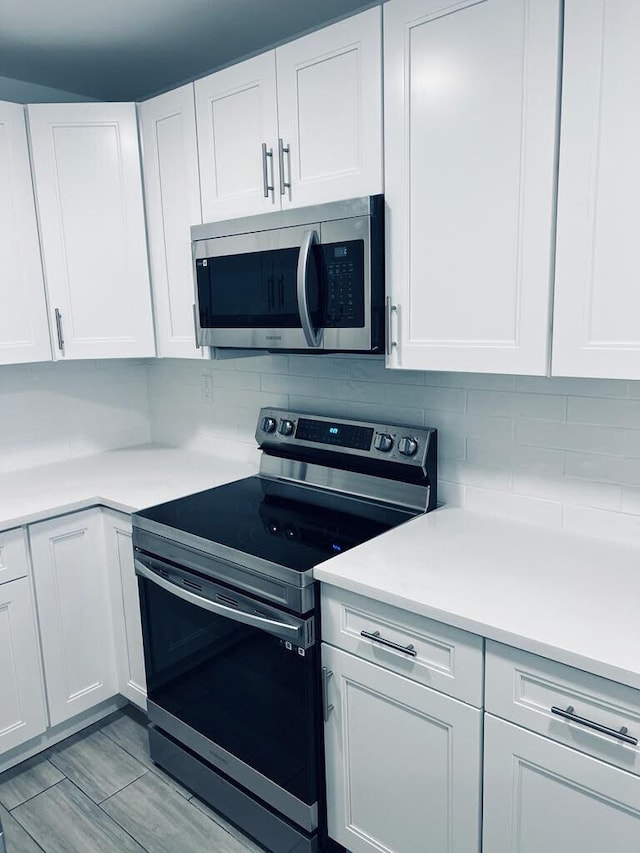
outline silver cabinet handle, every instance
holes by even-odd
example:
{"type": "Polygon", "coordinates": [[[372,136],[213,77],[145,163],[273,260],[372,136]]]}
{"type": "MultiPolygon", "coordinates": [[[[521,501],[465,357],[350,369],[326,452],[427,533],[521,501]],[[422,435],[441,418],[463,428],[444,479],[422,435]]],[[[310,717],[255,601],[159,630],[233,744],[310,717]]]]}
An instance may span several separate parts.
{"type": "Polygon", "coordinates": [[[381,636],[379,631],[372,632],[365,631],[361,631],[361,636],[382,645],[396,650],[406,654],[412,657],[417,657],[417,652],[412,644],[405,646],[403,646],[392,641],[386,639],[381,636]]]}
{"type": "Polygon", "coordinates": [[[60,311],[57,307],[55,310],[55,317],[57,333],[57,338],[59,350],[64,353],[64,341],[62,325],[62,316],[60,311]]]}
{"type": "Polygon", "coordinates": [[[391,297],[387,296],[386,299],[385,308],[386,330],[386,354],[391,356],[393,347],[397,347],[397,342],[393,340],[393,330],[392,315],[395,310],[397,313],[397,306],[392,303],[391,297]]]}
{"type": "Polygon", "coordinates": [[[300,639],[304,628],[304,624],[289,624],[254,614],[240,611],[233,607],[226,606],[210,600],[181,587],[161,577],[137,559],[134,562],[136,574],[155,584],[164,590],[186,602],[213,613],[223,616],[240,623],[261,628],[271,633],[289,636],[295,640],[300,639]]]}
{"type": "Polygon", "coordinates": [[[269,198],[269,192],[273,192],[274,188],[273,184],[269,184],[267,166],[267,159],[271,157],[272,171],[272,179],[273,177],[273,148],[267,149],[266,143],[262,143],[262,156],[263,178],[263,193],[265,198],[269,198]]]}
{"type": "Polygon", "coordinates": [[[193,306],[193,317],[194,329],[195,345],[197,349],[200,349],[200,344],[198,340],[198,327],[197,320],[196,305],[194,302],[193,306]]]}
{"type": "Polygon", "coordinates": [[[312,245],[318,241],[316,230],[310,230],[305,233],[298,259],[297,272],[297,291],[298,309],[302,328],[309,347],[318,348],[321,342],[322,330],[316,331],[312,326],[308,303],[307,278],[307,268],[312,245]]]}
{"type": "Polygon", "coordinates": [[[291,164],[290,157],[290,145],[284,146],[283,138],[278,138],[278,145],[279,172],[280,182],[280,194],[285,196],[286,188],[291,189],[291,185],[290,168],[291,164]],[[285,152],[288,156],[289,162],[289,169],[288,173],[289,177],[289,182],[285,181],[284,160],[284,156],[285,152]]]}
{"type": "Polygon", "coordinates": [[[333,672],[326,667],[322,667],[322,691],[323,713],[323,718],[324,722],[328,721],[330,712],[333,710],[334,706],[329,704],[328,695],[328,685],[329,679],[333,676],[333,672]]]}
{"type": "Polygon", "coordinates": [[[638,745],[638,739],[628,734],[628,730],[624,725],[620,730],[616,730],[575,714],[573,706],[569,706],[565,709],[554,706],[549,710],[554,714],[573,722],[620,740],[626,743],[636,746],[638,745]]]}

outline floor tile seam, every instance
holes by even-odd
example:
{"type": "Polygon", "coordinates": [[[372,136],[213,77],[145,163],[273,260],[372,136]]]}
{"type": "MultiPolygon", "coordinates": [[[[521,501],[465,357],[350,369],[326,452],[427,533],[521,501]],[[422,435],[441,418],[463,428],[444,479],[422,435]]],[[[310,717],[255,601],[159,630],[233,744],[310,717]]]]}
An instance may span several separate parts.
{"type": "Polygon", "coordinates": [[[149,770],[153,768],[147,766],[140,758],[118,740],[107,731],[101,730],[104,735],[110,740],[122,749],[129,755],[149,770]]]}
{"type": "MultiPolygon", "coordinates": [[[[51,784],[47,785],[36,793],[28,797],[19,803],[14,806],[10,808],[7,806],[0,799],[0,803],[10,814],[15,809],[29,802],[36,797],[53,787],[60,782],[67,778],[65,774],[63,774],[62,778],[57,780],[51,784]]],[[[57,767],[58,772],[63,773],[57,767]]]]}
{"type": "Polygon", "coordinates": [[[66,780],[71,781],[67,777],[63,775],[63,778],[58,780],[53,784],[48,786],[41,791],[17,805],[12,809],[7,809],[10,815],[11,815],[18,820],[18,816],[14,813],[23,806],[26,805],[36,799],[40,795],[45,793],[58,785],[66,780]]]}
{"type": "MultiPolygon", "coordinates": [[[[10,810],[7,810],[8,814],[14,819],[21,829],[28,837],[32,842],[35,847],[38,851],[42,851],[42,853],[46,853],[46,849],[42,847],[28,830],[24,826],[18,819],[17,816],[13,815],[10,810]]],[[[6,836],[6,825],[4,828],[6,836]]],[[[9,850],[8,853],[12,853],[9,850]]]]}
{"type": "MultiPolygon", "coordinates": [[[[100,807],[111,798],[120,794],[133,784],[141,779],[146,775],[151,772],[150,769],[141,764],[143,771],[140,775],[128,782],[116,791],[99,801],[93,800],[85,791],[85,796],[88,796],[94,803],[100,807]]],[[[80,787],[77,784],[76,787],[80,787]]]]}

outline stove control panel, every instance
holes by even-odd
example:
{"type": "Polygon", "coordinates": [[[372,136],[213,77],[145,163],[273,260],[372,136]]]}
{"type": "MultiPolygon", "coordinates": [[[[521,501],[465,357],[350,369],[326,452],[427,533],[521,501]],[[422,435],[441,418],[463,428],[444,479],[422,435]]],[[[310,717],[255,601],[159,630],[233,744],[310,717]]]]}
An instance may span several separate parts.
{"type": "Polygon", "coordinates": [[[260,447],[271,448],[287,448],[287,455],[295,456],[295,447],[335,452],[408,465],[424,467],[429,450],[434,448],[436,440],[436,430],[431,428],[408,428],[403,426],[334,418],[304,414],[269,407],[261,410],[256,433],[256,439],[260,447]]]}

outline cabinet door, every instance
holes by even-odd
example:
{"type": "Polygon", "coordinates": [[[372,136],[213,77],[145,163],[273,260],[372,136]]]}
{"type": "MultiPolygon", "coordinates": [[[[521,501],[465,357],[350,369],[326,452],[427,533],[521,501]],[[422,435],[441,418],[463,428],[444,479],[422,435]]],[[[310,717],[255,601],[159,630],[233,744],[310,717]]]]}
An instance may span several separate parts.
{"type": "Polygon", "coordinates": [[[42,645],[47,696],[51,725],[56,725],[117,694],[117,683],[112,621],[101,514],[99,508],[34,524],[29,529],[35,586],[42,645]]]}
{"type": "Polygon", "coordinates": [[[291,42],[276,50],[279,131],[285,149],[280,158],[281,179],[292,186],[286,188],[279,182],[278,191],[283,191],[282,206],[301,206],[378,193],[383,189],[382,166],[381,7],[377,7],[291,42]]]}
{"type": "Polygon", "coordinates": [[[280,194],[274,188],[276,150],[278,133],[276,93],[275,54],[271,51],[196,81],[195,90],[202,207],[203,218],[205,222],[267,212],[280,207],[280,194]],[[263,156],[263,143],[268,156],[263,156]]]}
{"type": "Polygon", "coordinates": [[[638,271],[640,260],[640,222],[635,207],[640,185],[640,102],[637,97],[640,84],[640,4],[633,0],[566,0],[563,63],[563,95],[559,173],[557,251],[552,373],[556,375],[640,379],[640,330],[636,321],[640,306],[638,271]]]}
{"type": "Polygon", "coordinates": [[[453,4],[447,0],[393,0],[385,5],[385,192],[388,208],[387,283],[398,312],[394,312],[393,351],[387,366],[434,370],[534,374],[544,375],[548,370],[559,58],[560,0],[474,0],[453,4]]]}
{"type": "Polygon", "coordinates": [[[105,510],[103,514],[105,526],[108,571],[111,587],[113,611],[113,622],[118,670],[119,692],[136,705],[146,711],[146,684],[138,586],[134,568],[134,559],[130,518],[121,514],[105,510]]]}
{"type": "Polygon", "coordinates": [[[329,836],[354,853],[385,850],[391,853],[424,853],[428,850],[440,853],[472,853],[480,848],[481,712],[455,700],[380,667],[324,644],[322,652],[323,664],[330,672],[326,698],[331,706],[325,728],[329,836]]]}
{"type": "Polygon", "coordinates": [[[28,107],[35,184],[52,329],[58,327],[58,338],[54,347],[55,356],[69,359],[154,356],[155,352],[135,106],[131,104],[43,104],[28,107]]]}
{"type": "Polygon", "coordinates": [[[485,720],[483,848],[491,853],[563,853],[574,850],[583,853],[627,853],[640,849],[640,778],[596,759],[487,714],[485,720]]]}
{"type": "Polygon", "coordinates": [[[50,360],[51,353],[46,304],[25,123],[24,108],[17,104],[0,102],[0,271],[0,364],[50,360]]]}
{"type": "Polygon", "coordinates": [[[182,87],[142,103],[139,108],[143,154],[143,165],[152,284],[156,319],[156,336],[158,355],[169,357],[202,357],[203,349],[196,346],[194,320],[194,289],[191,254],[190,226],[201,223],[200,195],[193,83],[182,87]]]}
{"type": "Polygon", "coordinates": [[[0,754],[20,745],[45,731],[46,721],[41,668],[30,581],[27,577],[0,585],[0,754]]]}

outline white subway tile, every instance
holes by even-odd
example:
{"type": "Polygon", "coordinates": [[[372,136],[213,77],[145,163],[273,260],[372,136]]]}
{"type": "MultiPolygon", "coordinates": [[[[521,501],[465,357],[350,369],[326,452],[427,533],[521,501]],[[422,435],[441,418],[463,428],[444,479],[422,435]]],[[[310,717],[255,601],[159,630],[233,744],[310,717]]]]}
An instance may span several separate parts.
{"type": "Polygon", "coordinates": [[[640,400],[625,400],[579,397],[569,396],[568,401],[567,421],[577,423],[585,423],[634,429],[640,429],[640,400]]]}
{"type": "Polygon", "coordinates": [[[373,404],[354,402],[349,402],[349,416],[355,419],[372,421],[376,421],[381,423],[396,424],[419,427],[424,425],[424,413],[422,409],[417,409],[405,407],[400,408],[389,406],[382,406],[377,404],[373,404]]]}
{"type": "Polygon", "coordinates": [[[564,455],[561,451],[515,444],[508,442],[489,441],[478,439],[467,439],[467,460],[476,464],[510,467],[516,470],[523,470],[543,474],[562,475],[564,464],[564,455]]]}
{"type": "Polygon", "coordinates": [[[625,398],[629,396],[629,383],[625,380],[592,379],[580,378],[522,376],[517,378],[517,390],[521,392],[591,397],[616,398],[625,398]]]}
{"type": "Polygon", "coordinates": [[[459,388],[464,389],[479,389],[509,391],[515,391],[516,385],[516,377],[509,375],[462,373],[452,372],[438,372],[428,371],[425,375],[425,383],[429,386],[459,388]]]}
{"type": "Polygon", "coordinates": [[[444,504],[450,506],[454,506],[461,507],[465,506],[465,501],[466,487],[463,485],[446,481],[438,478],[437,491],[437,501],[438,505],[444,504]]]}
{"type": "Polygon", "coordinates": [[[601,455],[603,454],[566,451],[566,476],[599,482],[624,483],[624,472],[626,461],[623,457],[601,455]]]}
{"type": "Polygon", "coordinates": [[[520,521],[554,527],[561,527],[563,507],[562,503],[514,494],[506,492],[466,486],[466,509],[496,515],[520,521]]]}
{"type": "MultiPolygon", "coordinates": [[[[630,544],[634,546],[640,546],[640,516],[627,514],[622,512],[614,512],[577,506],[568,505],[564,507],[563,522],[563,527],[570,531],[587,535],[595,536],[630,544]]],[[[602,570],[606,572],[606,566],[602,570]]]]}
{"type": "Polygon", "coordinates": [[[476,390],[469,390],[467,398],[467,409],[469,413],[499,416],[554,420],[563,420],[565,415],[565,402],[563,398],[551,395],[531,394],[507,392],[476,390]]]}
{"type": "Polygon", "coordinates": [[[462,434],[451,431],[444,431],[438,433],[438,457],[461,461],[465,460],[466,456],[466,440],[462,434]]]}
{"type": "Polygon", "coordinates": [[[263,391],[285,395],[294,394],[304,394],[313,395],[317,393],[317,384],[318,380],[313,377],[290,376],[289,374],[284,374],[264,373],[261,378],[261,386],[263,391]]]}
{"type": "Polygon", "coordinates": [[[425,372],[417,370],[385,369],[384,358],[371,357],[350,361],[349,377],[356,381],[367,381],[385,383],[392,385],[403,384],[423,386],[425,382],[425,372]]]}
{"type": "Polygon", "coordinates": [[[236,371],[242,371],[246,370],[255,372],[266,373],[283,373],[285,374],[289,372],[289,359],[286,354],[265,354],[254,356],[249,356],[243,355],[233,359],[236,371]]]}
{"type": "Polygon", "coordinates": [[[628,486],[624,486],[622,492],[621,512],[631,514],[640,515],[640,487],[628,486]]]}
{"type": "Polygon", "coordinates": [[[490,489],[509,490],[511,481],[511,473],[508,469],[479,465],[442,458],[439,462],[439,473],[446,480],[472,486],[476,486],[490,489]]]}
{"type": "Polygon", "coordinates": [[[527,495],[565,503],[569,503],[596,508],[618,510],[621,504],[622,486],[603,483],[594,483],[576,478],[543,476],[526,472],[514,472],[512,489],[515,494],[527,495]]]}
{"type": "Polygon", "coordinates": [[[346,358],[328,356],[306,355],[293,356],[293,355],[289,357],[289,373],[293,375],[310,376],[349,379],[351,371],[350,360],[346,358]]]}
{"type": "Polygon", "coordinates": [[[513,435],[513,419],[479,415],[471,415],[463,413],[453,413],[433,410],[425,408],[425,424],[443,431],[454,430],[470,438],[484,438],[492,440],[511,440],[513,435]]]}
{"type": "Polygon", "coordinates": [[[515,438],[518,443],[567,450],[572,450],[590,452],[601,452],[609,454],[621,454],[625,453],[624,442],[624,434],[622,430],[613,428],[594,426],[587,424],[575,424],[537,420],[517,419],[515,423],[515,438]]]}
{"type": "Polygon", "coordinates": [[[378,384],[371,382],[357,382],[349,379],[339,378],[333,379],[321,377],[315,379],[311,377],[296,377],[301,387],[298,393],[305,394],[312,393],[313,386],[309,383],[316,383],[315,394],[320,398],[346,400],[379,404],[383,402],[383,388],[378,384]]]}
{"type": "Polygon", "coordinates": [[[266,377],[280,379],[281,377],[277,374],[261,374],[257,372],[243,371],[235,371],[215,370],[211,372],[213,388],[234,388],[260,391],[262,383],[262,390],[273,390],[264,387],[264,380],[266,377]]]}
{"type": "Polygon", "coordinates": [[[347,419],[350,418],[350,402],[346,400],[319,399],[315,396],[295,395],[290,395],[290,406],[293,411],[298,411],[302,413],[323,415],[329,417],[343,418],[347,419]]]}

